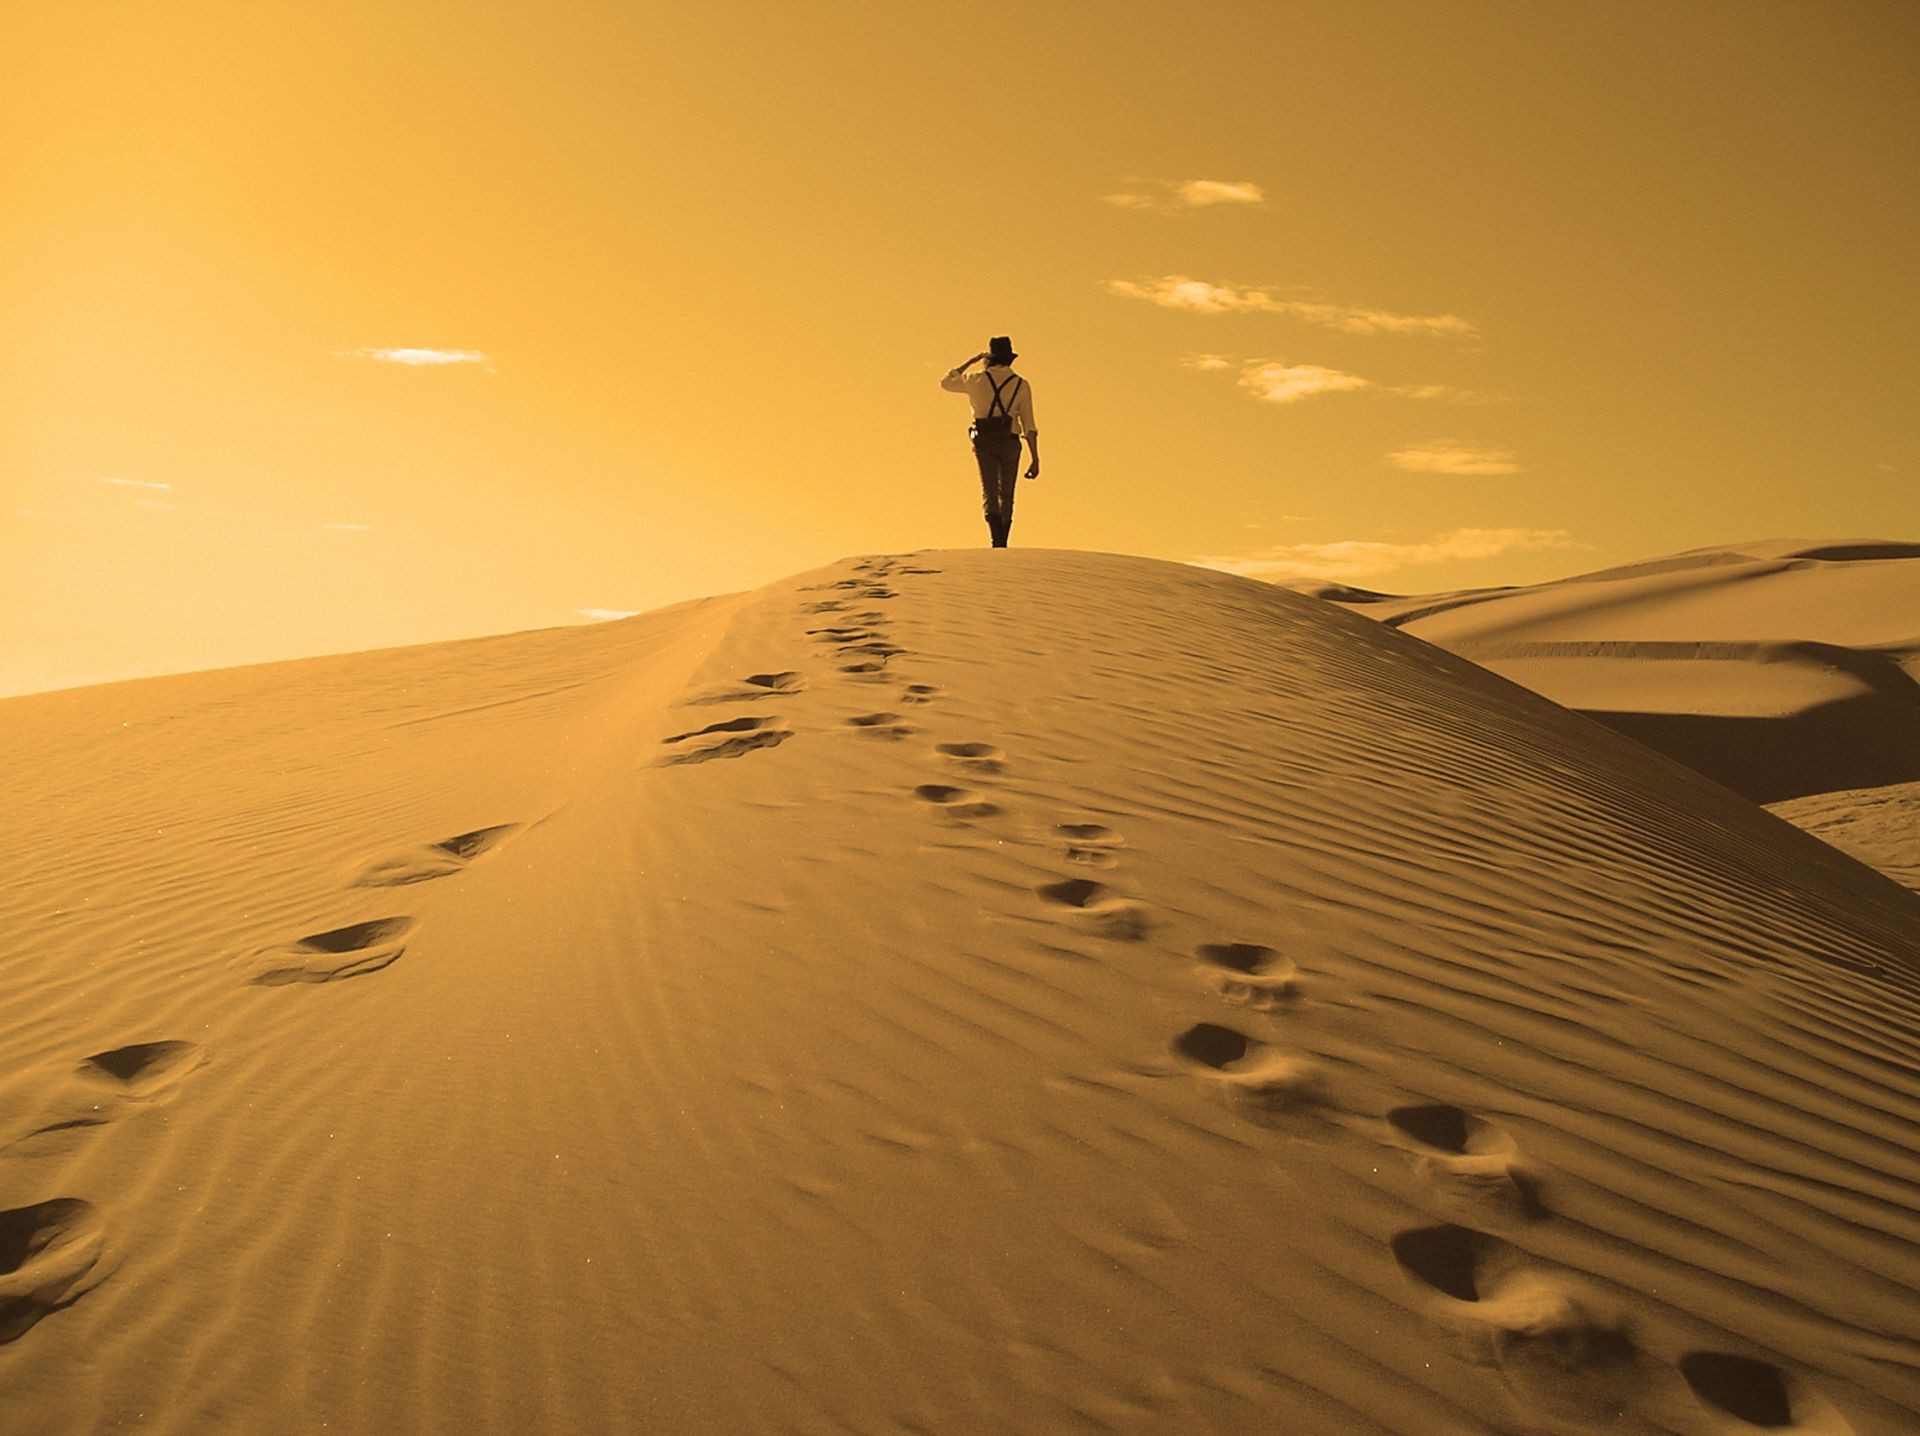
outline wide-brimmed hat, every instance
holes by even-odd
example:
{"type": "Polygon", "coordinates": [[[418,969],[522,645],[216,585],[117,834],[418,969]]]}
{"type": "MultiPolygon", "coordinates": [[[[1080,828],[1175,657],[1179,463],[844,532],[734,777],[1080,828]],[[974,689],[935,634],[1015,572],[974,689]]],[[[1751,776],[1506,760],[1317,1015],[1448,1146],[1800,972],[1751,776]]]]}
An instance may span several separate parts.
{"type": "Polygon", "coordinates": [[[988,360],[989,364],[1004,365],[1010,363],[1018,357],[1012,347],[1010,338],[1006,336],[996,336],[989,341],[988,360]]]}

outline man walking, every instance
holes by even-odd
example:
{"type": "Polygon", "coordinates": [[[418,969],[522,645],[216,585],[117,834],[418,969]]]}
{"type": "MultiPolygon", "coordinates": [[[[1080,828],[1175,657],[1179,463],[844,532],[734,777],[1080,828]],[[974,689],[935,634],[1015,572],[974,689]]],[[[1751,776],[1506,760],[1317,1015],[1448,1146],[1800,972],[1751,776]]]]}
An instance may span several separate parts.
{"type": "Polygon", "coordinates": [[[942,389],[968,395],[975,418],[969,432],[981,476],[984,513],[994,547],[1006,547],[1012,520],[1021,435],[1025,436],[1032,460],[1024,476],[1032,481],[1040,472],[1037,431],[1033,417],[1031,387],[1010,369],[1016,355],[1007,336],[992,337],[988,349],[948,372],[941,382],[942,389]],[[982,359],[987,364],[980,373],[967,372],[982,359]]]}

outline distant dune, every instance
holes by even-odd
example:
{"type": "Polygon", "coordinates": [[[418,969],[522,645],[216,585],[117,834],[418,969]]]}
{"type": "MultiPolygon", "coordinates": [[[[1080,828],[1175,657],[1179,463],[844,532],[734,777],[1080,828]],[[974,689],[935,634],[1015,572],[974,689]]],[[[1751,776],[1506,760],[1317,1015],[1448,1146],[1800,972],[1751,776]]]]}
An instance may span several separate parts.
{"type": "MultiPolygon", "coordinates": [[[[1727,747],[1761,727],[1886,737],[1912,700],[1915,558],[1728,553],[1499,595],[1358,604],[1409,632],[1276,587],[1184,566],[1094,554],[982,550],[866,559],[623,622],[73,690],[2,702],[0,865],[0,1407],[7,1432],[744,1432],[1829,1433],[1911,1436],[1920,1423],[1920,897],[1679,763],[1474,665],[1529,679],[1644,739],[1704,712],[1727,747]],[[1789,637],[1781,622],[1819,603],[1830,627],[1789,637]]],[[[1847,763],[1796,754],[1792,786],[1902,782],[1900,755],[1870,743],[1847,763]]]]}
{"type": "MultiPolygon", "coordinates": [[[[1920,791],[1900,788],[1920,781],[1920,543],[1776,540],[1686,553],[1541,585],[1408,597],[1306,581],[1288,584],[1440,645],[1685,763],[1759,802],[1770,804],[1857,789],[1878,789],[1876,839],[1858,850],[1898,872],[1920,867],[1920,791]],[[1893,810],[1910,840],[1895,844],[1893,810]]],[[[1782,814],[1833,813],[1844,804],[1831,802],[1811,808],[1781,807],[1782,814]]]]}

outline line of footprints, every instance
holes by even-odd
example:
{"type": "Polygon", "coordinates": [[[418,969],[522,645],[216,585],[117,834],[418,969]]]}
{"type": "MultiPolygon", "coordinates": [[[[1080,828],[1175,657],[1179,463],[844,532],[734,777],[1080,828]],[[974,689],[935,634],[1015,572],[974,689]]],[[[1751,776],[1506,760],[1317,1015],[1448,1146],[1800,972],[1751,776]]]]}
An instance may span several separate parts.
{"type": "MultiPolygon", "coordinates": [[[[1430,1308],[1468,1339],[1468,1347],[1500,1369],[1520,1399],[1567,1420],[1607,1423],[1624,1413],[1651,1373],[1627,1318],[1606,1296],[1484,1229],[1552,1220],[1537,1180],[1521,1162],[1517,1142],[1498,1125],[1448,1103],[1396,1106],[1366,1130],[1410,1155],[1436,1209],[1477,1223],[1474,1227],[1446,1221],[1407,1228],[1390,1237],[1390,1252],[1402,1271],[1430,1297],[1430,1308]]],[[[1249,1118],[1265,1126],[1332,1107],[1319,1064],[1228,1024],[1200,1021],[1172,1041],[1172,1054],[1185,1069],[1226,1086],[1249,1118]]],[[[1834,1415],[1823,1399],[1771,1362],[1727,1352],[1695,1349],[1676,1363],[1691,1392],[1715,1414],[1760,1429],[1816,1429],[1807,1420],[1834,1415]]],[[[1282,1019],[1301,1004],[1303,985],[1297,965],[1269,947],[1251,942],[1200,945],[1197,955],[1204,980],[1227,1004],[1282,1019]]],[[[1845,1430],[1821,1420],[1818,1430],[1845,1430]]]]}
{"type": "MultiPolygon", "coordinates": [[[[934,574],[936,569],[900,565],[884,557],[855,564],[856,576],[811,586],[807,591],[833,594],[804,604],[803,613],[820,624],[806,630],[807,636],[832,650],[839,671],[849,681],[877,684],[891,682],[890,661],[909,652],[890,640],[884,611],[857,606],[898,596],[887,580],[896,575],[934,574]]],[[[664,738],[661,745],[673,750],[656,758],[654,766],[675,767],[738,757],[783,743],[795,735],[779,715],[747,714],[728,718],[664,738]]],[[[681,700],[690,705],[748,705],[796,693],[806,686],[804,674],[789,670],[752,674],[681,700]]],[[[890,739],[904,738],[914,731],[896,712],[883,711],[850,717],[846,723],[871,737],[890,739]]],[[[942,692],[936,684],[910,683],[901,686],[899,702],[904,705],[930,703],[942,692]]]]}
{"type": "MultiPolygon", "coordinates": [[[[106,1219],[96,1204],[70,1195],[0,1211],[0,1347],[19,1339],[44,1318],[76,1302],[111,1274],[104,1260],[106,1219]]],[[[159,1040],[123,1045],[84,1057],[50,1103],[0,1144],[0,1155],[29,1159],[66,1150],[73,1136],[169,1102],[208,1055],[204,1045],[187,1040],[159,1040]]],[[[410,916],[392,916],[357,922],[242,954],[239,960],[256,986],[332,983],[379,972],[399,960],[417,920],[410,916]]],[[[519,830],[521,824],[507,823],[479,829],[372,860],[351,881],[352,886],[380,888],[405,886],[458,874],[519,830]]]]}

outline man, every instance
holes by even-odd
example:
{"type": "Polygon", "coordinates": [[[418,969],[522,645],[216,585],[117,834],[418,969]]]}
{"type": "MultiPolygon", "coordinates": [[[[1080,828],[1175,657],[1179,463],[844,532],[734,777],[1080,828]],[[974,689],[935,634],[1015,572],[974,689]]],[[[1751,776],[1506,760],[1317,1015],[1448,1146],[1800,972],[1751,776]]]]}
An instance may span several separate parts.
{"type": "Polygon", "coordinates": [[[1024,476],[1031,481],[1039,476],[1040,462],[1030,386],[1010,369],[1016,355],[1007,336],[992,337],[988,349],[947,373],[940,383],[943,389],[968,395],[975,420],[969,431],[981,476],[984,513],[994,547],[1006,547],[1011,525],[1022,434],[1025,438],[1032,458],[1024,476]],[[985,370],[970,374],[971,366],[985,359],[985,370]]]}

